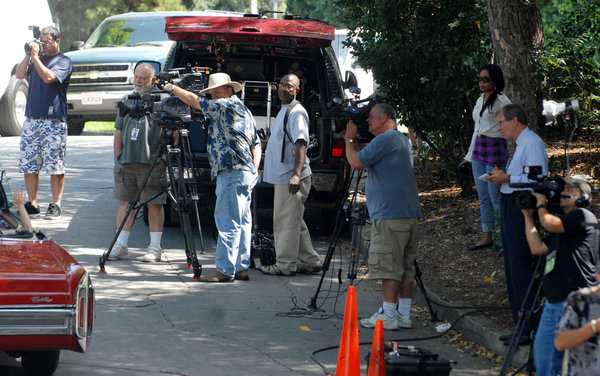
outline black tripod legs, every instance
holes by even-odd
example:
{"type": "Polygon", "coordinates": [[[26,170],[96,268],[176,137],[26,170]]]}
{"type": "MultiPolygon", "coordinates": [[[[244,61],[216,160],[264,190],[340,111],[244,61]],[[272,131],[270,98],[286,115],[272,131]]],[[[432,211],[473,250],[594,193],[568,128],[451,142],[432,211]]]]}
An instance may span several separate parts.
{"type": "Polygon", "coordinates": [[[428,296],[423,282],[421,277],[422,275],[422,271],[421,271],[417,261],[415,259],[414,263],[415,271],[415,278],[417,285],[421,290],[423,294],[429,309],[431,317],[431,321],[433,322],[440,321],[438,317],[436,312],[434,311],[432,307],[431,302],[428,296]]]}
{"type": "MultiPolygon", "coordinates": [[[[131,212],[136,209],[134,217],[136,217],[139,212],[141,205],[136,205],[136,201],[130,201],[128,207],[123,219],[120,224],[118,229],[111,242],[108,248],[99,259],[100,273],[107,273],[104,266],[109,257],[118,238],[118,237],[122,230],[131,212]]],[[[137,193],[141,194],[141,190],[137,193]]]]}
{"type": "Polygon", "coordinates": [[[150,176],[156,164],[159,160],[165,153],[166,149],[166,145],[162,143],[153,158],[144,176],[143,181],[136,193],[134,201],[130,201],[127,211],[120,224],[115,235],[112,240],[110,245],[100,258],[99,260],[100,272],[102,273],[106,273],[104,266],[110,255],[113,249],[114,245],[126,222],[131,212],[135,208],[137,208],[135,216],[137,216],[139,209],[141,205],[135,206],[135,203],[138,202],[150,176]]]}
{"type": "MultiPolygon", "coordinates": [[[[135,216],[136,218],[141,207],[162,194],[166,192],[169,198],[176,206],[179,219],[184,240],[187,265],[193,268],[193,279],[196,280],[200,278],[202,268],[198,261],[193,237],[192,235],[190,215],[192,205],[195,205],[195,213],[198,218],[197,197],[197,193],[188,189],[188,185],[185,178],[189,175],[195,185],[195,178],[193,165],[191,165],[189,152],[183,151],[177,148],[172,148],[166,144],[162,143],[148,168],[141,185],[136,193],[135,200],[130,202],[128,209],[110,245],[100,258],[99,263],[101,273],[106,273],[105,268],[105,264],[108,259],[119,236],[132,210],[136,209],[135,216]],[[170,184],[160,192],[143,203],[136,204],[139,200],[143,190],[153,169],[163,156],[165,161],[170,184]]],[[[182,137],[188,142],[184,137],[188,134],[182,131],[182,137]]],[[[198,220],[198,228],[200,229],[199,218],[198,220]]],[[[200,237],[203,237],[200,231],[200,237]]]]}
{"type": "MultiPolygon", "coordinates": [[[[533,276],[530,281],[528,287],[521,309],[522,314],[518,321],[514,332],[513,333],[507,353],[504,359],[500,373],[500,376],[506,375],[516,352],[523,331],[527,322],[531,322],[533,312],[535,308],[537,300],[541,292],[542,285],[539,274],[542,269],[543,271],[544,257],[538,257],[533,276]],[[532,300],[530,300],[531,294],[534,294],[532,300]]],[[[531,355],[530,359],[527,363],[529,371],[533,370],[531,355]]]]}
{"type": "MultiPolygon", "coordinates": [[[[193,267],[193,279],[198,280],[201,275],[201,266],[197,258],[196,249],[192,233],[192,229],[190,215],[192,203],[196,203],[191,197],[186,180],[186,173],[190,173],[195,184],[195,178],[193,175],[193,166],[190,170],[187,164],[188,162],[185,153],[181,153],[180,149],[172,149],[167,145],[168,155],[176,160],[175,167],[172,162],[172,158],[167,158],[167,165],[169,173],[170,186],[173,190],[170,195],[176,206],[183,237],[186,256],[187,267],[193,267]]],[[[196,205],[195,211],[197,215],[198,210],[196,205]]]]}

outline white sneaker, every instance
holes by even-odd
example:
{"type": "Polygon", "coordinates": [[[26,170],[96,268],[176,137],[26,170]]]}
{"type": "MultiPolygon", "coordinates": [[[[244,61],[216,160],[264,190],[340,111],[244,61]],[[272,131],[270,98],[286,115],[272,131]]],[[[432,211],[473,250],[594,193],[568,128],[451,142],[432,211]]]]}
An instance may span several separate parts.
{"type": "Polygon", "coordinates": [[[399,313],[397,313],[396,317],[395,317],[399,324],[399,327],[402,328],[409,329],[413,327],[413,324],[411,319],[407,316],[405,316],[399,313]]]}
{"type": "Polygon", "coordinates": [[[383,322],[383,328],[389,330],[397,330],[401,328],[400,323],[397,319],[398,315],[396,312],[396,316],[390,317],[383,313],[383,309],[381,306],[380,309],[368,318],[361,319],[360,322],[361,325],[366,328],[374,328],[376,324],[377,319],[381,319],[383,322]]]}
{"type": "Polygon", "coordinates": [[[128,247],[124,246],[119,243],[115,243],[110,254],[109,255],[108,260],[113,261],[121,259],[125,259],[129,258],[128,247]]]}
{"type": "Polygon", "coordinates": [[[160,246],[150,245],[147,250],[147,253],[142,257],[142,261],[147,262],[152,262],[161,261],[161,254],[162,250],[160,246]]]}

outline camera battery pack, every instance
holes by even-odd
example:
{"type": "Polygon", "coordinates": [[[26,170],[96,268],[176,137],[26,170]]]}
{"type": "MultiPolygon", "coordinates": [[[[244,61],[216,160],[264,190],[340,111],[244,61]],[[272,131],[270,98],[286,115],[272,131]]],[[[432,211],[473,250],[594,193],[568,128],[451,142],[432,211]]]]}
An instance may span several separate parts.
{"type": "MultiPolygon", "coordinates": [[[[385,360],[386,376],[449,376],[451,369],[450,362],[443,359],[439,359],[437,354],[434,354],[429,351],[408,346],[410,347],[399,347],[394,351],[385,353],[385,360]]],[[[370,358],[370,353],[367,354],[367,363],[370,358]]]]}

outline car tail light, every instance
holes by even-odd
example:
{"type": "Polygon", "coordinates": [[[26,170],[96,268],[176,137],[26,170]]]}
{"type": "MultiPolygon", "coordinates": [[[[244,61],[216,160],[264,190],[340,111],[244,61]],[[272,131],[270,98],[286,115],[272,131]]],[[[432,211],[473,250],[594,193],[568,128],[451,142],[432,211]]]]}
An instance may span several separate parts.
{"type": "Polygon", "coordinates": [[[332,143],[331,153],[331,157],[340,158],[344,156],[345,139],[334,139],[332,143]]]}
{"type": "Polygon", "coordinates": [[[87,273],[85,273],[78,283],[77,294],[75,302],[76,304],[75,310],[76,310],[75,326],[78,344],[84,352],[87,346],[88,341],[91,336],[93,330],[94,320],[95,300],[93,287],[87,273]]]}
{"type": "Polygon", "coordinates": [[[90,281],[90,283],[88,291],[88,306],[87,333],[88,337],[91,337],[94,328],[95,322],[95,291],[90,281]]]}

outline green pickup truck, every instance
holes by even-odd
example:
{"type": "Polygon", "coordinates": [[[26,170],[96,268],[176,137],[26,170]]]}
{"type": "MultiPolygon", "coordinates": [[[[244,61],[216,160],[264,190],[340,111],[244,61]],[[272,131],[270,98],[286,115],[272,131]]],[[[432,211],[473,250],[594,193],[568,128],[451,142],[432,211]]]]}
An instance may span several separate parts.
{"type": "Polygon", "coordinates": [[[82,133],[86,121],[114,120],[117,114],[117,104],[125,94],[132,90],[135,64],[141,60],[164,61],[173,43],[165,32],[165,20],[166,16],[191,15],[222,15],[227,13],[218,11],[209,11],[205,12],[144,12],[120,14],[106,18],[96,29],[85,43],[77,42],[79,49],[65,53],[73,62],[73,71],[67,96],[67,104],[69,135],[78,135],[82,133]]]}

